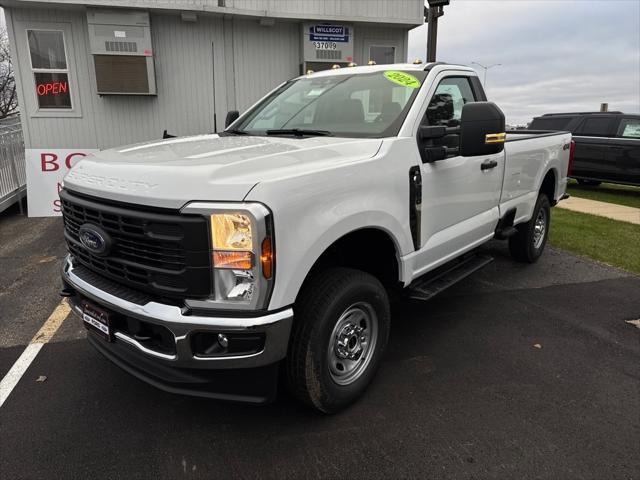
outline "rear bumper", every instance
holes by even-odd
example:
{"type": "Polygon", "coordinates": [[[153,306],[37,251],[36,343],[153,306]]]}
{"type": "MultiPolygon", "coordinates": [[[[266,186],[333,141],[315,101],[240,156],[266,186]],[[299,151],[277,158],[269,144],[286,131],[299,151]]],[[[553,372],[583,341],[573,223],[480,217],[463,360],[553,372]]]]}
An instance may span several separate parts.
{"type": "Polygon", "coordinates": [[[275,395],[278,362],[286,356],[293,315],[291,308],[254,317],[230,317],[193,315],[178,306],[149,301],[145,302],[131,301],[120,286],[106,282],[90,282],[79,276],[71,258],[67,257],[62,268],[62,277],[65,287],[71,294],[69,300],[73,311],[81,317],[83,300],[88,300],[112,312],[125,322],[131,320],[161,327],[171,333],[166,336],[171,344],[169,350],[162,350],[141,342],[124,329],[114,328],[114,342],[108,342],[89,332],[89,342],[107,358],[135,376],[159,388],[176,393],[258,403],[270,401],[275,395]],[[264,345],[259,351],[236,355],[199,355],[194,352],[193,335],[201,333],[236,335],[258,335],[264,338],[264,345]]]}

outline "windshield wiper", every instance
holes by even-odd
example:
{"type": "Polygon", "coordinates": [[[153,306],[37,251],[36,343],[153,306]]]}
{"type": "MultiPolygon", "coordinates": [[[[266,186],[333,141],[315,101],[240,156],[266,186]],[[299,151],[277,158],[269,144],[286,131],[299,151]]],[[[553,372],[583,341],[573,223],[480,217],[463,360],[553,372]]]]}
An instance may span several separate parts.
{"type": "Polygon", "coordinates": [[[241,130],[236,129],[233,129],[229,130],[225,130],[222,132],[221,133],[231,134],[238,135],[248,135],[248,132],[241,130]]]}
{"type": "Polygon", "coordinates": [[[266,135],[292,135],[300,137],[307,136],[330,136],[334,135],[329,131],[323,130],[303,129],[294,128],[290,129],[271,129],[266,131],[266,135]]]}

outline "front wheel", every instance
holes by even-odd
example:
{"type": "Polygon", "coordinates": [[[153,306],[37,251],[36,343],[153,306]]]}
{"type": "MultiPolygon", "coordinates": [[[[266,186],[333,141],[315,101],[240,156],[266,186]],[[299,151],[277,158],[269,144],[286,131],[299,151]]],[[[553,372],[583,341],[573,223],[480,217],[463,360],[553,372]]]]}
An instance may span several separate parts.
{"type": "Polygon", "coordinates": [[[546,195],[541,192],[536,202],[531,219],[526,223],[517,226],[517,233],[509,238],[509,248],[511,255],[515,260],[528,263],[534,263],[541,256],[547,241],[550,225],[550,204],[546,195]]]}
{"type": "Polygon", "coordinates": [[[385,289],[376,278],[365,272],[344,268],[332,268],[317,275],[306,284],[294,309],[295,317],[289,353],[286,362],[286,376],[289,390],[300,400],[325,413],[334,413],[354,402],[364,391],[372,379],[379,364],[389,336],[390,320],[389,303],[385,289]]]}

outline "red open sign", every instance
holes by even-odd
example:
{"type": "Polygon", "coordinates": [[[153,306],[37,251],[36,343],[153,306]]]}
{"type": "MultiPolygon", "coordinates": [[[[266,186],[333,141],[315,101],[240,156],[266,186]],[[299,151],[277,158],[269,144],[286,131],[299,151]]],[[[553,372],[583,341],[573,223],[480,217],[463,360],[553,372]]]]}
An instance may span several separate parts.
{"type": "Polygon", "coordinates": [[[68,82],[49,82],[47,83],[42,83],[37,85],[36,88],[37,93],[39,96],[48,95],[53,95],[64,94],[68,93],[68,82]]]}
{"type": "Polygon", "coordinates": [[[64,72],[34,72],[35,82],[35,87],[39,108],[43,109],[47,108],[64,109],[68,109],[72,108],[69,82],[68,74],[64,72]]]}

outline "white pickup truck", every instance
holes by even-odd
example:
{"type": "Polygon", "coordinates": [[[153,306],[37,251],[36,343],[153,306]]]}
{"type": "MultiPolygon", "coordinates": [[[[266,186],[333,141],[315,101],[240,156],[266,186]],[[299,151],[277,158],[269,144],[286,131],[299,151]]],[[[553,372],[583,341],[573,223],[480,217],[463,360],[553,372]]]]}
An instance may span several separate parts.
{"type": "Polygon", "coordinates": [[[570,134],[561,132],[506,133],[504,114],[486,98],[475,71],[464,66],[435,63],[351,67],[308,74],[283,83],[240,116],[231,111],[225,133],[149,142],[105,151],[80,161],[67,176],[60,194],[69,253],[63,264],[63,292],[90,331],[89,342],[105,356],[134,375],[166,391],[262,404],[275,398],[279,374],[294,396],[325,413],[339,411],[361,395],[379,366],[390,331],[390,294],[425,300],[492,260],[477,253],[477,247],[494,238],[507,239],[514,259],[534,263],[544,250],[550,223],[550,208],[564,196],[573,143],[570,134]]]}

